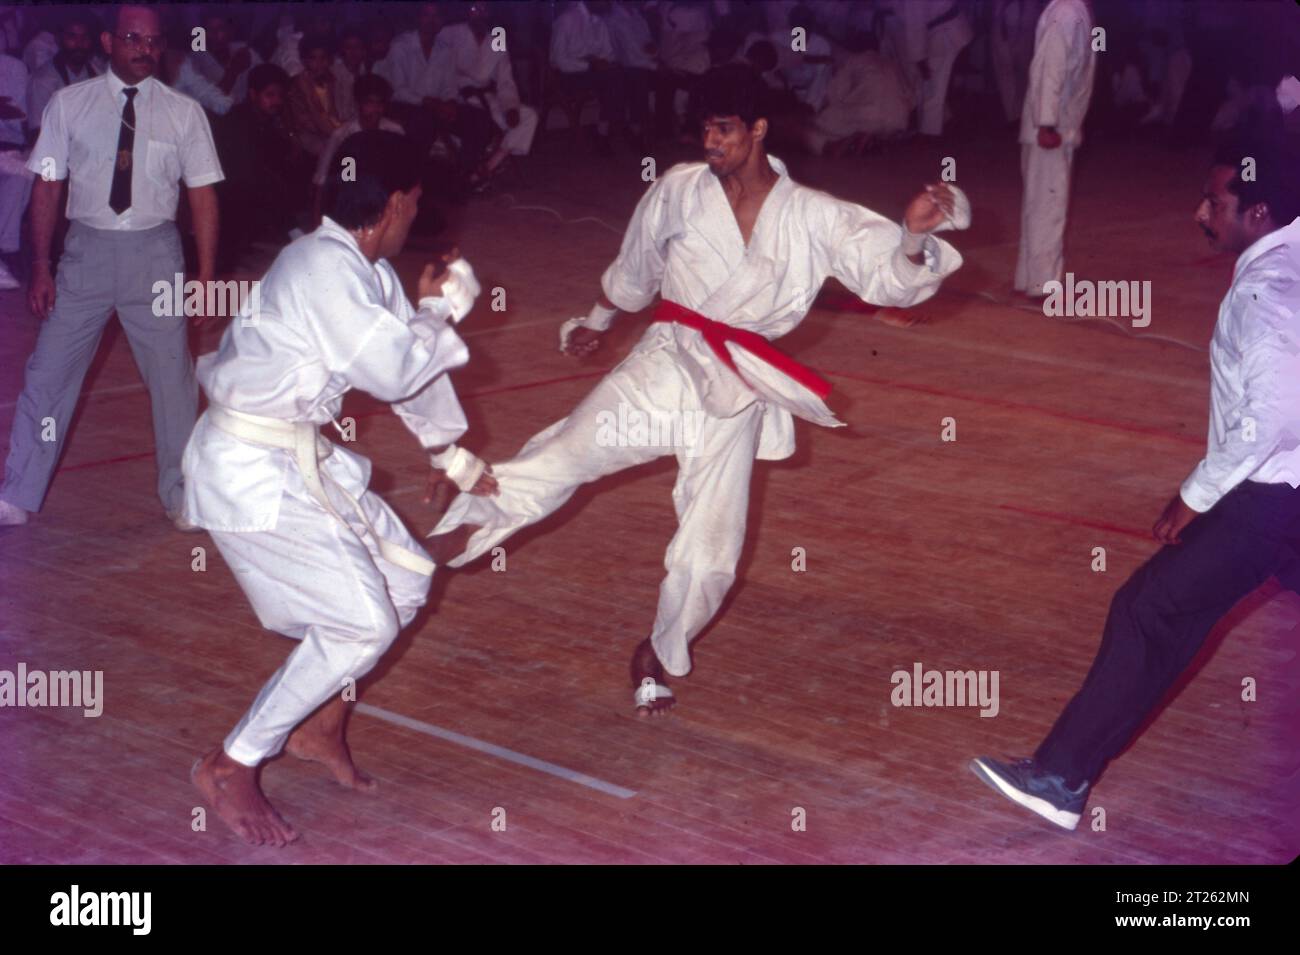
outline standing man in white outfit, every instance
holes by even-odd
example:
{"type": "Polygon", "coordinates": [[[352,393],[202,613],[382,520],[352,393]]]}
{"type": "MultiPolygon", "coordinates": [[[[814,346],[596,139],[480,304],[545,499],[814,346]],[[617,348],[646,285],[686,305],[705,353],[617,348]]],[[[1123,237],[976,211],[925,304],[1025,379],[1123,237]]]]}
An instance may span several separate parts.
{"type": "Polygon", "coordinates": [[[435,55],[445,56],[451,63],[452,84],[462,101],[469,105],[487,109],[501,134],[500,141],[483,162],[479,174],[479,180],[491,177],[509,156],[524,156],[530,152],[538,124],[538,115],[535,109],[522,103],[515,82],[508,48],[494,49],[494,39],[489,34],[491,23],[487,5],[481,0],[469,6],[466,22],[451,24],[441,29],[436,42],[435,55]]]}
{"type": "Polygon", "coordinates": [[[322,225],[281,252],[262,282],[260,302],[247,305],[226,331],[217,352],[202,356],[197,373],[210,401],[185,451],[186,511],[191,521],[208,529],[264,626],[300,642],[222,744],[194,764],[193,781],[220,818],[250,843],[284,845],[298,835],[263,796],[256,777],[261,763],[285,747],[301,758],[322,761],[347,788],[369,790],[376,784],[354,767],[344,736],[348,690],[374,666],[425,600],[433,565],[390,507],[368,489],[370,461],[325,439],[317,429],[338,416],[345,393],[356,387],[392,404],[397,415],[459,488],[487,494],[494,486],[481,461],[453,445],[467,426],[446,372],[467,362],[468,351],[453,325],[467,314],[479,289],[467,262],[452,260],[444,281],[428,265],[419,279],[419,311],[413,311],[387,258],[401,251],[418,207],[421,174],[419,154],[407,138],[381,130],[351,136],[339,149],[355,160],[355,178],[329,177],[322,225]]]}
{"type": "Polygon", "coordinates": [[[912,80],[918,91],[918,130],[921,135],[937,137],[942,134],[945,119],[946,99],[953,68],[960,53],[973,39],[973,28],[955,0],[894,0],[895,9],[901,20],[903,56],[912,80]]]}
{"type": "Polygon", "coordinates": [[[1063,273],[1063,243],[1070,192],[1070,181],[1074,152],[1083,141],[1082,129],[1094,84],[1095,58],[1091,40],[1092,20],[1089,0],[1052,0],[1038,21],[1034,52],[1020,126],[1021,165],[1024,184],[1019,251],[1013,289],[1034,298],[1045,296],[1044,283],[1061,280],[1063,273]]]}
{"type": "Polygon", "coordinates": [[[760,111],[766,90],[750,71],[724,68],[706,75],[701,82],[705,162],[676,165],[651,186],[636,208],[616,260],[603,274],[601,298],[585,319],[569,321],[562,330],[563,348],[578,356],[593,351],[617,311],[639,312],[661,295],[654,322],[631,354],[566,417],[533,437],[513,460],[496,466],[500,497],[458,496],[436,529],[433,547],[438,560],[458,567],[559,508],[582,483],[674,453],[680,466],[673,498],[680,525],[664,559],[667,570],[651,635],[634,650],[631,668],[639,714],[660,715],[674,702],[663,675],[685,676],[691,669],[689,643],[713,617],[732,584],[744,537],[753,461],[787,459],[794,451],[793,413],[827,427],[841,424],[823,402],[830,385],[768,344],[800,323],[825,278],[833,275],[868,302],[903,307],[928,299],[962,260],[952,247],[926,234],[951,215],[954,196],[945,186],[929,186],[907,208],[904,228],[860,206],[794,183],[763,145],[769,124],[760,111]],[[664,424],[657,441],[636,426],[647,422],[664,424]]]}

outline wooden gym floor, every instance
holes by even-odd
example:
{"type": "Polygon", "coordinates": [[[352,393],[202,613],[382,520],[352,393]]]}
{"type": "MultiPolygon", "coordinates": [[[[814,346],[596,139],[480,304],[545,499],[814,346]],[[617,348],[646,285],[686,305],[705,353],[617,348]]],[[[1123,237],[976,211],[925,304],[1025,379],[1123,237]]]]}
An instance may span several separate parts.
{"type": "MultiPolygon", "coordinates": [[[[1190,217],[1207,167],[1205,154],[1094,140],[1079,155],[1066,267],[1081,278],[1151,280],[1153,319],[1141,340],[1103,323],[1054,320],[1009,301],[1019,217],[1018,153],[1008,141],[948,147],[975,208],[975,227],[954,239],[967,261],[909,329],[892,326],[833,286],[782,347],[828,374],[848,428],[833,433],[802,425],[794,460],[757,466],[741,577],[720,618],[695,646],[696,673],[676,684],[681,705],[671,718],[649,724],[632,716],[625,660],[649,628],[673,520],[671,459],[591,486],[550,521],[510,541],[505,572],[484,565],[436,576],[431,603],[368,683],[349,731],[358,762],[382,780],[375,797],[345,793],[316,768],[282,757],[262,773],[267,795],[306,835],[287,850],[245,847],[214,818],[193,832],[192,759],[221,739],[292,645],[261,628],[209,539],[175,532],[156,501],[148,404],[123,336],[110,326],[44,510],[27,526],[0,532],[0,668],[104,670],[104,715],[57,709],[0,709],[0,862],[160,863],[306,862],[1277,863],[1298,851],[1296,745],[1300,598],[1271,584],[1245,601],[1215,633],[1192,678],[1093,791],[1106,828],[1064,833],[999,799],[966,770],[972,755],[1030,753],[1083,676],[1096,648],[1111,593],[1155,548],[1147,529],[1203,451],[1208,391],[1207,342],[1233,262],[1211,255],[1190,217]],[[999,671],[1000,710],[892,707],[892,672],[925,669],[999,671]],[[193,547],[207,546],[207,572],[191,570],[193,547]],[[940,441],[943,418],[956,419],[957,441],[940,441]],[[1105,547],[1107,571],[1092,572],[1093,547],[1105,547]],[[794,547],[806,549],[807,572],[791,570],[794,547]],[[1258,682],[1258,701],[1242,702],[1244,678],[1258,682]]],[[[465,445],[491,460],[509,457],[534,432],[566,413],[641,334],[646,316],[622,317],[605,351],[579,363],[555,351],[558,322],[588,308],[619,236],[586,216],[620,229],[642,189],[639,156],[601,162],[554,140],[502,194],[466,206],[454,230],[487,289],[504,288],[507,310],[492,312],[487,293],[464,326],[474,357],[454,378],[472,421],[465,445]]],[[[912,142],[854,161],[791,160],[795,177],[895,217],[922,182],[937,179],[941,150],[912,142]]],[[[361,450],[376,462],[375,486],[422,533],[435,518],[422,503],[423,456],[396,418],[365,396],[352,396],[361,450]]],[[[6,436],[37,327],[18,292],[0,293],[0,434],[6,436]]],[[[424,257],[417,241],[397,263],[411,284],[424,257]]]]}

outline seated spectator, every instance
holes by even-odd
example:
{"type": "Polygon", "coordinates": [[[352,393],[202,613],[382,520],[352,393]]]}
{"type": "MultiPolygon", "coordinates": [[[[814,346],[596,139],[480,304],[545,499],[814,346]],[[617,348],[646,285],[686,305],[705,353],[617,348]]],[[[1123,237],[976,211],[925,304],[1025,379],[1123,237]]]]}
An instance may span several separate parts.
{"type": "Polygon", "coordinates": [[[205,50],[190,50],[179,65],[174,85],[176,89],[194,98],[213,116],[221,116],[247,97],[249,70],[261,62],[261,58],[245,43],[235,40],[233,24],[227,15],[214,8],[204,13],[201,21],[205,50]]]}
{"type": "Polygon", "coordinates": [[[311,159],[282,117],[291,80],[278,66],[263,63],[249,71],[249,96],[214,123],[214,133],[225,180],[217,185],[221,206],[219,269],[226,272],[235,265],[240,252],[250,243],[263,238],[283,243],[294,228],[304,223],[309,201],[311,159]]]}
{"type": "Polygon", "coordinates": [[[34,143],[39,131],[42,114],[54,92],[64,87],[98,75],[102,72],[102,66],[97,65],[93,55],[98,46],[99,30],[97,22],[88,11],[75,9],[64,18],[58,34],[59,50],[50,61],[31,74],[27,92],[28,141],[34,143]]]}
{"type": "Polygon", "coordinates": [[[318,158],[313,179],[316,204],[313,211],[313,223],[318,224],[320,219],[319,204],[322,189],[329,174],[341,174],[341,166],[331,167],[339,147],[348,137],[360,131],[379,129],[404,135],[405,131],[402,126],[384,115],[390,105],[393,91],[391,85],[379,75],[361,76],[354,84],[353,94],[358,110],[356,117],[343,123],[331,136],[318,158]]]}
{"type": "Polygon", "coordinates": [[[575,0],[555,20],[551,36],[550,59],[554,80],[567,96],[595,96],[600,110],[597,123],[595,145],[598,155],[612,155],[612,149],[609,142],[610,123],[619,115],[621,108],[621,93],[611,37],[604,18],[611,10],[610,0],[575,0]]]}
{"type": "Polygon", "coordinates": [[[483,190],[509,157],[528,155],[538,126],[538,114],[532,107],[522,104],[515,82],[509,54],[504,50],[494,50],[489,33],[490,23],[487,5],[480,0],[469,7],[467,22],[445,26],[439,35],[439,44],[450,58],[454,86],[464,104],[485,108],[500,132],[497,144],[471,177],[471,184],[478,192],[483,190]]]}
{"type": "Polygon", "coordinates": [[[329,138],[342,124],[338,111],[335,90],[337,81],[332,70],[334,48],[332,40],[324,34],[313,34],[302,37],[299,48],[303,71],[291,78],[287,100],[288,121],[302,145],[314,157],[318,156],[329,138]]]}

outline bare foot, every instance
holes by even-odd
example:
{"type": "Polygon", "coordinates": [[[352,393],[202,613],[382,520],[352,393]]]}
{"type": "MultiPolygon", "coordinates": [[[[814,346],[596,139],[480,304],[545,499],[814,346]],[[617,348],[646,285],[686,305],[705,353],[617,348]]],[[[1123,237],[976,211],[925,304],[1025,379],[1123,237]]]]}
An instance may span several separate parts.
{"type": "Polygon", "coordinates": [[[450,561],[463,554],[467,548],[470,537],[481,528],[475,525],[463,524],[446,533],[429,537],[426,549],[438,565],[447,565],[450,561]]]}
{"type": "Polygon", "coordinates": [[[280,816],[261,791],[257,779],[257,768],[244,766],[228,757],[221,748],[217,748],[195,763],[191,773],[191,780],[214,811],[233,831],[250,844],[282,847],[297,840],[300,834],[280,816]]]}
{"type": "MultiPolygon", "coordinates": [[[[645,685],[647,680],[667,687],[665,672],[654,650],[649,637],[638,645],[633,654],[630,667],[633,688],[638,688],[645,685]]],[[[639,703],[636,708],[637,715],[642,718],[657,718],[666,715],[676,702],[674,697],[660,696],[639,703]]]]}
{"type": "Polygon", "coordinates": [[[357,768],[352,759],[345,737],[346,708],[342,698],[335,698],[298,726],[286,742],[286,751],[299,759],[321,763],[329,769],[338,783],[346,788],[361,792],[372,793],[379,787],[377,781],[357,768]]]}

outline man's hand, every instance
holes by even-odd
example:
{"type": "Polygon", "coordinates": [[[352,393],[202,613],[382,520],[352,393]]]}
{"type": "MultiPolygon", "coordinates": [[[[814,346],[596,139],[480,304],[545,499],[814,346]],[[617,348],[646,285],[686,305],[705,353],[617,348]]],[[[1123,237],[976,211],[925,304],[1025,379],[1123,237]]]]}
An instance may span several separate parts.
{"type": "Polygon", "coordinates": [[[27,113],[21,108],[15,105],[10,97],[6,96],[0,95],[0,120],[24,119],[27,113]]]}
{"type": "Polygon", "coordinates": [[[461,256],[458,248],[454,247],[449,251],[443,254],[436,260],[427,264],[422,271],[417,284],[418,292],[418,300],[427,297],[443,297],[443,286],[452,277],[446,266],[461,256]]]}
{"type": "Polygon", "coordinates": [[[909,204],[904,214],[904,226],[915,235],[928,233],[943,223],[944,220],[953,214],[954,202],[952,192],[945,183],[936,183],[925,186],[923,192],[917,195],[909,204]]]}
{"type": "MultiPolygon", "coordinates": [[[[187,315],[197,328],[201,329],[215,323],[222,318],[230,318],[234,316],[227,316],[208,314],[207,309],[207,302],[208,290],[212,287],[213,277],[200,274],[196,278],[203,292],[195,308],[187,311],[187,315]]],[[[185,307],[189,310],[188,295],[185,295],[185,307]]],[[[223,301],[226,296],[222,296],[223,301]]]]}
{"type": "Polygon", "coordinates": [[[1182,543],[1180,534],[1188,524],[1197,517],[1198,513],[1186,505],[1179,494],[1174,495],[1153,527],[1153,537],[1159,542],[1166,545],[1177,545],[1182,543]]]}
{"type": "Polygon", "coordinates": [[[1037,133],[1037,141],[1040,148],[1047,149],[1054,149],[1059,148],[1062,144],[1062,138],[1059,132],[1054,127],[1048,126],[1040,126],[1037,133]]]}
{"type": "Polygon", "coordinates": [[[28,303],[32,314],[43,320],[47,317],[54,305],[56,296],[54,279],[48,263],[33,265],[29,287],[29,296],[28,303]]]}
{"type": "MultiPolygon", "coordinates": [[[[460,490],[444,471],[435,468],[431,470],[427,482],[423,502],[430,505],[439,513],[444,513],[460,490]]],[[[489,463],[468,493],[478,496],[494,496],[499,494],[499,486],[489,463]]]]}
{"type": "Polygon", "coordinates": [[[602,332],[594,329],[583,327],[577,327],[570,333],[564,349],[565,353],[575,357],[585,357],[598,349],[601,341],[602,332]]]}

